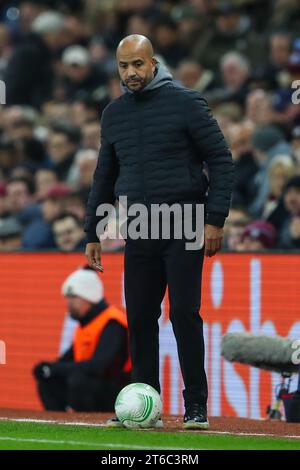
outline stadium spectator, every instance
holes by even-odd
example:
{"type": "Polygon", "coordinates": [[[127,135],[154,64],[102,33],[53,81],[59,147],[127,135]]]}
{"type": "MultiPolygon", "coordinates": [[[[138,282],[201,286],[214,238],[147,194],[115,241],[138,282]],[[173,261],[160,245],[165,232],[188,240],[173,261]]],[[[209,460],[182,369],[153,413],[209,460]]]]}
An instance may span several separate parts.
{"type": "Polygon", "coordinates": [[[42,110],[42,114],[45,126],[47,126],[56,121],[71,121],[72,117],[71,112],[71,106],[68,102],[51,100],[43,104],[42,110]]]}
{"type": "Polygon", "coordinates": [[[238,246],[241,241],[241,236],[243,232],[245,227],[250,223],[250,217],[245,207],[236,205],[238,206],[232,206],[230,210],[224,226],[224,239],[223,250],[227,250],[236,251],[238,246]]]}
{"type": "Polygon", "coordinates": [[[255,127],[261,126],[265,126],[271,124],[272,120],[272,112],[271,97],[267,94],[265,90],[259,89],[255,89],[249,92],[246,99],[246,104],[245,115],[246,119],[250,121],[255,127]]]}
{"type": "Polygon", "coordinates": [[[8,214],[7,210],[6,195],[6,187],[5,183],[0,183],[0,218],[3,218],[7,216],[8,214]]]}
{"type": "Polygon", "coordinates": [[[264,205],[263,214],[262,214],[264,219],[267,219],[270,214],[275,210],[278,205],[285,186],[286,184],[295,174],[296,167],[293,161],[289,155],[278,155],[273,158],[269,166],[268,175],[268,182],[269,192],[266,200],[264,205]]]}
{"type": "Polygon", "coordinates": [[[67,122],[60,122],[52,125],[48,138],[48,143],[47,147],[50,158],[54,165],[53,167],[59,180],[64,181],[68,180],[69,172],[73,162],[75,154],[79,146],[81,138],[80,130],[78,128],[67,122]]]}
{"type": "Polygon", "coordinates": [[[92,121],[90,120],[95,120],[99,117],[99,113],[102,109],[98,101],[86,95],[80,96],[82,97],[77,97],[71,104],[71,116],[70,118],[72,123],[76,126],[80,128],[87,122],[92,121]]]}
{"type": "Polygon", "coordinates": [[[35,202],[34,195],[35,188],[33,182],[25,178],[12,178],[8,183],[6,187],[7,203],[7,209],[10,214],[15,216],[18,220],[24,227],[40,216],[40,212],[39,208],[35,202]]]}
{"type": "Polygon", "coordinates": [[[92,66],[91,59],[89,52],[87,49],[79,45],[74,45],[65,49],[62,56],[63,71],[62,72],[63,80],[64,96],[65,100],[71,100],[75,98],[78,93],[87,93],[92,96],[106,81],[106,76],[94,67],[92,66]]]}
{"type": "MultiPolygon", "coordinates": [[[[296,174],[300,174],[300,105],[291,101],[300,94],[292,86],[293,81],[300,79],[300,9],[297,0],[192,0],[188,2],[163,0],[133,0],[129,2],[84,2],[80,0],[19,0],[15,6],[19,13],[14,20],[9,13],[12,2],[0,2],[0,80],[6,80],[7,94],[7,105],[0,107],[0,183],[7,186],[11,179],[34,180],[36,187],[31,195],[32,201],[24,211],[26,218],[21,221],[23,232],[35,221],[45,222],[42,212],[44,198],[53,184],[72,181],[72,193],[64,196],[61,210],[71,212],[83,219],[89,186],[88,182],[93,166],[91,160],[83,170],[83,185],[75,157],[81,149],[99,151],[100,130],[99,121],[105,107],[122,93],[114,54],[115,48],[124,34],[139,33],[148,35],[155,43],[160,54],[159,61],[168,64],[174,77],[187,87],[199,91],[206,99],[232,150],[235,160],[235,186],[232,199],[233,205],[242,205],[255,219],[265,217],[274,224],[280,233],[282,224],[289,215],[284,202],[284,191],[279,195],[283,182],[290,175],[287,167],[274,170],[276,197],[270,187],[269,167],[277,154],[294,159],[296,174]],[[253,137],[271,127],[282,133],[281,140],[272,148],[253,143],[253,137]]],[[[12,197],[1,195],[0,213],[8,214],[7,204],[12,197]]],[[[111,240],[107,242],[107,249],[115,250],[119,245],[111,240]]],[[[35,250],[39,246],[34,231],[33,236],[35,250]]],[[[44,246],[55,246],[53,238],[50,244],[48,240],[44,246]]],[[[11,216],[18,211],[17,207],[12,209],[11,216]]],[[[51,223],[47,223],[47,235],[51,223]]]]}
{"type": "Polygon", "coordinates": [[[291,38],[290,34],[282,32],[275,32],[270,36],[269,41],[269,57],[267,65],[263,69],[262,75],[266,79],[269,84],[270,88],[276,88],[280,87],[284,79],[283,74],[287,68],[289,60],[291,49],[291,38]]]}
{"type": "Polygon", "coordinates": [[[246,251],[258,251],[275,248],[277,235],[276,230],[273,225],[265,221],[261,220],[258,220],[253,222],[246,226],[241,235],[241,242],[237,246],[237,251],[241,252],[246,251]]]}
{"type": "Polygon", "coordinates": [[[9,28],[5,25],[0,23],[0,79],[3,79],[4,75],[4,72],[7,66],[10,56],[12,52],[12,45],[11,34],[9,28]]]}
{"type": "Polygon", "coordinates": [[[252,136],[253,153],[256,163],[259,168],[254,176],[253,181],[256,195],[250,203],[249,210],[252,217],[261,217],[264,205],[269,191],[268,184],[268,173],[270,162],[276,155],[283,154],[290,154],[290,147],[286,141],[282,132],[274,126],[265,126],[256,129],[252,136]]]}
{"type": "Polygon", "coordinates": [[[79,322],[72,345],[58,360],[51,362],[43,362],[36,365],[33,372],[36,379],[40,398],[46,410],[57,411],[66,411],[71,409],[78,411],[113,411],[116,397],[119,392],[130,380],[130,364],[128,356],[128,341],[126,317],[122,311],[106,302],[102,282],[95,271],[84,269],[79,269],[71,274],[65,281],[62,287],[62,293],[66,297],[70,316],[79,322]]]}
{"type": "Polygon", "coordinates": [[[193,57],[205,67],[211,70],[217,71],[222,57],[230,51],[235,51],[248,57],[251,62],[258,63],[262,61],[263,50],[260,37],[251,26],[251,19],[246,15],[242,14],[242,8],[236,2],[224,1],[220,1],[214,11],[214,17],[212,25],[206,30],[205,34],[200,36],[199,39],[193,49],[193,57]]]}
{"type": "Polygon", "coordinates": [[[163,57],[169,67],[176,68],[181,61],[187,56],[187,50],[184,45],[180,41],[178,27],[175,21],[173,21],[170,17],[166,17],[157,20],[154,24],[152,33],[156,51],[159,54],[163,57]]]}
{"type": "Polygon", "coordinates": [[[21,241],[22,227],[15,217],[8,217],[3,219],[0,218],[0,252],[20,250],[21,246],[21,241]]]}
{"type": "Polygon", "coordinates": [[[186,87],[196,90],[205,95],[205,92],[210,90],[216,87],[216,81],[213,72],[209,70],[203,70],[199,63],[195,61],[191,60],[183,60],[179,65],[177,69],[177,77],[182,84],[186,87]]]}
{"type": "Polygon", "coordinates": [[[74,158],[74,163],[70,169],[68,181],[69,183],[74,185],[77,189],[85,193],[89,191],[93,178],[94,172],[96,168],[98,159],[98,153],[96,150],[88,149],[82,149],[77,152],[74,158]]]}
{"type": "Polygon", "coordinates": [[[99,120],[90,120],[85,123],[82,128],[82,147],[85,149],[92,149],[98,151],[99,151],[100,147],[100,131],[101,133],[99,120]]]}
{"type": "Polygon", "coordinates": [[[293,129],[292,134],[291,147],[292,145],[292,154],[295,161],[296,167],[296,171],[299,175],[300,173],[300,126],[298,126],[293,129]]]}
{"type": "Polygon", "coordinates": [[[244,106],[249,89],[250,65],[245,57],[235,52],[229,52],[223,56],[220,63],[223,82],[224,83],[223,96],[220,95],[221,101],[232,101],[242,106],[244,106]]]}
{"type": "Polygon", "coordinates": [[[86,213],[86,195],[85,191],[82,195],[82,192],[78,191],[73,191],[68,194],[64,195],[63,202],[64,211],[70,213],[74,214],[76,217],[82,221],[84,220],[86,213]]]}
{"type": "Polygon", "coordinates": [[[67,185],[60,183],[51,187],[39,206],[39,217],[35,219],[32,223],[27,226],[23,233],[23,247],[27,249],[55,248],[56,246],[54,239],[51,225],[54,219],[64,212],[65,208],[64,203],[64,199],[71,191],[67,185]]]}
{"type": "Polygon", "coordinates": [[[300,249],[300,176],[295,176],[290,179],[286,185],[283,198],[284,204],[284,208],[286,212],[285,217],[281,216],[281,222],[279,236],[279,247],[285,249],[300,249]]]}
{"type": "Polygon", "coordinates": [[[80,219],[71,213],[64,213],[53,220],[52,224],[52,228],[56,245],[59,250],[64,252],[83,251],[85,246],[85,234],[80,219]]]}
{"type": "Polygon", "coordinates": [[[36,196],[37,200],[42,200],[48,193],[51,188],[58,183],[58,181],[56,173],[53,169],[49,168],[43,168],[35,172],[35,180],[36,196]]]}
{"type": "Polygon", "coordinates": [[[10,173],[17,164],[19,160],[17,149],[15,143],[7,138],[8,139],[0,139],[0,159],[1,177],[6,180],[10,177],[10,173]]]}
{"type": "Polygon", "coordinates": [[[54,70],[52,62],[52,55],[63,46],[62,37],[61,33],[64,26],[64,17],[57,12],[48,11],[41,14],[35,18],[31,26],[31,34],[25,42],[17,47],[10,58],[4,77],[6,85],[7,100],[7,104],[24,104],[33,106],[39,108],[51,95],[54,76],[54,70]]]}
{"type": "Polygon", "coordinates": [[[33,21],[42,13],[46,11],[48,7],[46,1],[28,0],[21,0],[19,5],[20,17],[20,31],[22,35],[26,35],[26,34],[30,33],[33,21]]]}
{"type": "Polygon", "coordinates": [[[226,134],[232,153],[235,165],[235,175],[233,199],[232,203],[236,205],[249,206],[255,195],[255,189],[253,180],[259,168],[253,156],[251,140],[254,128],[252,122],[245,121],[245,122],[234,124],[229,127],[226,134]]]}

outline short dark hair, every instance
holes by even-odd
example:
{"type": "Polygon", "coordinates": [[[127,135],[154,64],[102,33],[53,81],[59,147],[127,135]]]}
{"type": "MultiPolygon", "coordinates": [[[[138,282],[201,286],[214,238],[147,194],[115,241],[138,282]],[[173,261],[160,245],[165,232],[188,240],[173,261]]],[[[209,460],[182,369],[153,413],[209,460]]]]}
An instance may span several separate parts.
{"type": "Polygon", "coordinates": [[[291,188],[295,188],[299,190],[300,190],[300,175],[295,175],[297,176],[294,176],[290,179],[287,182],[284,189],[284,192],[286,192],[291,188]]]}
{"type": "Polygon", "coordinates": [[[52,226],[57,222],[59,222],[67,218],[72,218],[76,223],[78,227],[81,227],[82,225],[82,223],[78,216],[73,213],[69,212],[64,212],[55,218],[52,222],[52,226]]]}
{"type": "Polygon", "coordinates": [[[81,138],[81,132],[79,128],[70,123],[62,120],[51,124],[51,131],[54,133],[58,134],[62,134],[66,136],[70,142],[79,145],[81,138]]]}
{"type": "Polygon", "coordinates": [[[28,190],[29,194],[33,195],[35,192],[35,185],[33,181],[33,180],[23,177],[13,177],[9,179],[8,184],[8,185],[14,183],[18,183],[20,182],[25,184],[28,190]]]}

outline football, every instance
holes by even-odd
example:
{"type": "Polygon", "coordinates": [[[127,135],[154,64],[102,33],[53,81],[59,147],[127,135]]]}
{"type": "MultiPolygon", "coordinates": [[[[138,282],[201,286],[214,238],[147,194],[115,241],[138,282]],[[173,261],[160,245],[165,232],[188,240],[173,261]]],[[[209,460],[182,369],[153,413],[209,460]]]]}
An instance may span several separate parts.
{"type": "Polygon", "coordinates": [[[117,396],[115,404],[115,409],[116,415],[123,425],[127,428],[137,429],[142,428],[151,428],[155,426],[160,417],[162,410],[162,402],[159,393],[150,385],[142,383],[133,383],[123,388],[117,396]]]}

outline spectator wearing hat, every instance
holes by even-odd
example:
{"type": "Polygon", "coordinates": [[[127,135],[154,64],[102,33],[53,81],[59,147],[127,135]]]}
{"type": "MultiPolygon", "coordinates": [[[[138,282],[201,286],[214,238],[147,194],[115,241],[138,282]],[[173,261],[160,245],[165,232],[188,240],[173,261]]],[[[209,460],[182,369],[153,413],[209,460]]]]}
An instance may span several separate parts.
{"type": "Polygon", "coordinates": [[[81,93],[91,95],[106,83],[107,79],[106,74],[98,68],[93,66],[89,50],[82,46],[78,45],[73,45],[66,48],[62,56],[63,72],[63,86],[66,100],[71,100],[81,93]]]}
{"type": "Polygon", "coordinates": [[[273,225],[265,221],[261,220],[257,220],[247,225],[242,233],[241,238],[241,243],[237,245],[237,251],[257,251],[275,248],[277,235],[276,230],[273,225]]]}
{"type": "Polygon", "coordinates": [[[119,392],[130,380],[130,362],[128,354],[128,344],[127,323],[125,314],[116,307],[107,303],[104,297],[103,285],[98,275],[95,271],[87,269],[79,269],[71,274],[64,282],[62,288],[62,294],[67,298],[68,310],[71,318],[78,321],[78,327],[76,328],[72,345],[58,360],[51,362],[42,362],[36,365],[33,372],[36,379],[40,398],[46,410],[57,411],[66,411],[70,409],[77,411],[113,411],[116,397],[119,392]]]}
{"type": "Polygon", "coordinates": [[[21,241],[22,227],[16,218],[12,217],[8,217],[0,220],[0,252],[13,251],[21,249],[21,241]]]}
{"type": "Polygon", "coordinates": [[[8,105],[17,104],[24,104],[39,108],[47,100],[51,97],[54,77],[54,71],[52,62],[54,53],[58,51],[63,45],[63,37],[62,33],[64,26],[64,16],[58,12],[52,11],[48,11],[42,13],[35,18],[31,25],[31,33],[26,40],[15,49],[10,59],[4,76],[4,80],[6,84],[6,99],[8,105]]]}

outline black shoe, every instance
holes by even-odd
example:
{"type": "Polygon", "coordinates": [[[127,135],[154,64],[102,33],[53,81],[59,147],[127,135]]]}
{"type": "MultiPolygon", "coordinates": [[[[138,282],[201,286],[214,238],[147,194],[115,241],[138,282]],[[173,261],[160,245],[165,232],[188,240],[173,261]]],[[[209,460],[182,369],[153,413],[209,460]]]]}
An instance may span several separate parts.
{"type": "Polygon", "coordinates": [[[118,416],[114,416],[106,421],[106,427],[122,428],[124,427],[120,420],[116,417],[118,416]]]}
{"type": "Polygon", "coordinates": [[[186,411],[184,417],[184,423],[183,425],[184,429],[202,429],[204,430],[209,428],[209,422],[207,416],[207,409],[206,405],[202,405],[197,403],[186,405],[186,411]]]}

